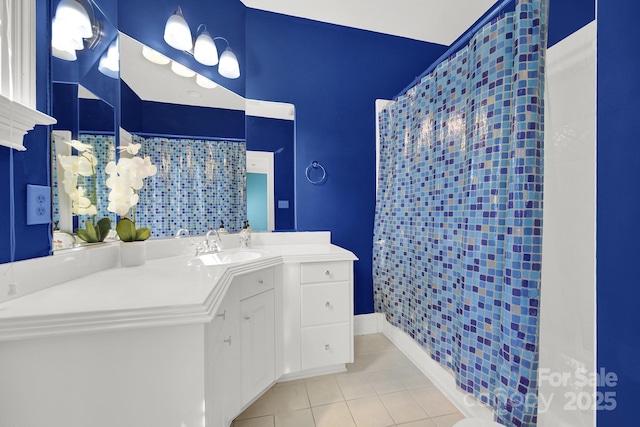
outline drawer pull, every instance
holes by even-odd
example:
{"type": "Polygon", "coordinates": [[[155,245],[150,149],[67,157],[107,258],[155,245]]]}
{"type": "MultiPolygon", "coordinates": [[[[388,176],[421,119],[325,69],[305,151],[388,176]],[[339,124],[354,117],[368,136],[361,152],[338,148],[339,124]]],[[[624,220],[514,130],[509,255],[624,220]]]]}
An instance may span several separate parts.
{"type": "Polygon", "coordinates": [[[264,281],[265,280],[262,279],[258,280],[258,284],[261,285],[265,284],[264,283],[264,281]]]}
{"type": "Polygon", "coordinates": [[[331,275],[330,270],[326,270],[325,273],[326,276],[330,276],[331,275]]]}
{"type": "Polygon", "coordinates": [[[249,323],[250,323],[252,319],[251,318],[250,316],[245,316],[244,319],[246,321],[249,323]]]}
{"type": "Polygon", "coordinates": [[[230,347],[232,342],[231,336],[229,336],[229,338],[224,340],[223,342],[226,343],[228,343],[230,347]]]}
{"type": "Polygon", "coordinates": [[[222,320],[226,320],[226,310],[224,310],[224,312],[217,314],[217,317],[220,317],[224,319],[222,320]]]}
{"type": "Polygon", "coordinates": [[[328,300],[325,304],[326,309],[327,308],[330,308],[331,306],[331,304],[328,300]]]}
{"type": "Polygon", "coordinates": [[[330,350],[330,346],[329,344],[325,344],[324,348],[326,352],[327,351],[330,350]]]}

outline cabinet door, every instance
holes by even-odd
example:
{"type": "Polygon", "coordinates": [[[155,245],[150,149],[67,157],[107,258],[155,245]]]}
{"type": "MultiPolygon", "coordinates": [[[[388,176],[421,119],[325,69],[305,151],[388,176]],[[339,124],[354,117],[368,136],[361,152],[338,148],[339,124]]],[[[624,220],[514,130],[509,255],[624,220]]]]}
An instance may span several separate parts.
{"type": "Polygon", "coordinates": [[[275,325],[274,314],[274,291],[270,290],[240,301],[240,308],[241,316],[240,320],[241,352],[241,399],[243,405],[249,402],[272,384],[275,379],[275,342],[274,329],[275,325]]]}
{"type": "MultiPolygon", "coordinates": [[[[205,382],[205,401],[206,427],[226,427],[225,420],[225,411],[226,401],[224,384],[225,374],[225,370],[224,355],[226,350],[225,345],[217,344],[212,347],[212,353],[207,361],[206,372],[207,379],[205,382]]],[[[222,339],[222,332],[216,338],[222,339]]]]}
{"type": "Polygon", "coordinates": [[[207,349],[205,389],[205,403],[206,427],[228,427],[233,419],[238,415],[241,406],[240,397],[240,386],[238,382],[240,371],[239,353],[240,349],[239,302],[236,287],[231,287],[224,299],[211,324],[207,325],[205,339],[207,349]]]}

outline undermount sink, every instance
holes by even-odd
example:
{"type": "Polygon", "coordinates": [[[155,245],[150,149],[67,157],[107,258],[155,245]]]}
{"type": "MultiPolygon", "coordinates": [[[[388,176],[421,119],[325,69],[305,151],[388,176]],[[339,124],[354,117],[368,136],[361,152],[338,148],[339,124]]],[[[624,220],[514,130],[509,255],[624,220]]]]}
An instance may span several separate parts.
{"type": "Polygon", "coordinates": [[[193,258],[189,261],[189,265],[199,265],[208,266],[232,264],[250,261],[260,258],[264,255],[263,252],[247,250],[241,250],[237,251],[226,251],[203,254],[193,258]]]}

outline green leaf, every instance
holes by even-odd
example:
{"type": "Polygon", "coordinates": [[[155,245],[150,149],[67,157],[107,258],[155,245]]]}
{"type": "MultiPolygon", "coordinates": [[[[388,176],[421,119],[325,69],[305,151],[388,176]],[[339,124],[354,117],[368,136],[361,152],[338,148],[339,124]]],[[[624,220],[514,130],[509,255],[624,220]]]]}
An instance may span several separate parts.
{"type": "Polygon", "coordinates": [[[116,231],[121,240],[125,242],[131,242],[135,240],[136,236],[136,232],[135,225],[130,219],[126,218],[121,218],[118,222],[116,226],[116,231]]]}
{"type": "Polygon", "coordinates": [[[77,236],[82,240],[86,242],[89,242],[89,237],[85,229],[79,228],[76,231],[77,236]]]}
{"type": "Polygon", "coordinates": [[[111,222],[110,218],[106,217],[104,217],[97,222],[97,229],[96,227],[97,233],[98,241],[102,242],[107,236],[111,228],[111,222]]]}
{"type": "Polygon", "coordinates": [[[87,234],[88,238],[87,242],[91,243],[95,243],[100,241],[98,237],[98,232],[92,223],[88,220],[86,220],[85,223],[85,227],[87,234]]]}
{"type": "Polygon", "coordinates": [[[142,241],[147,240],[150,236],[150,229],[145,227],[141,227],[141,228],[136,229],[136,233],[135,240],[138,241],[142,241]]]}

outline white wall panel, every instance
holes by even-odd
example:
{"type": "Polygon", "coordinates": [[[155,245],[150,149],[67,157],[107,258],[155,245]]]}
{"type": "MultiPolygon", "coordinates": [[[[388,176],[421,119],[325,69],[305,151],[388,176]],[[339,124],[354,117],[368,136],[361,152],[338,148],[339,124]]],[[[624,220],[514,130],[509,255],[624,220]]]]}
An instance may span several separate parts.
{"type": "Polygon", "coordinates": [[[545,102],[545,159],[542,290],[540,309],[541,320],[540,337],[540,377],[538,426],[542,427],[595,426],[595,412],[592,407],[595,388],[590,384],[582,384],[583,375],[595,373],[595,243],[596,179],[596,22],[594,21],[549,49],[547,53],[547,72],[545,102]]]}

